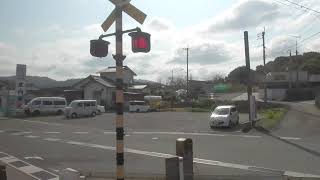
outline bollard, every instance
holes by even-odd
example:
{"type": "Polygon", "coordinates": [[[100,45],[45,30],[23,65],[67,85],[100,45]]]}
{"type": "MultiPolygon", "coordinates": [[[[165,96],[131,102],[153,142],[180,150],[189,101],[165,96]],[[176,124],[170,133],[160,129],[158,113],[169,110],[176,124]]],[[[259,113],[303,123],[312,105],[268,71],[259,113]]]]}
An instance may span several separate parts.
{"type": "Polygon", "coordinates": [[[60,180],[80,180],[83,178],[80,179],[80,172],[77,171],[73,169],[69,168],[62,170],[61,174],[60,175],[60,180]]]}
{"type": "Polygon", "coordinates": [[[171,158],[167,158],[165,159],[166,173],[166,180],[179,180],[179,158],[177,157],[173,157],[171,158]]]}
{"type": "Polygon", "coordinates": [[[183,171],[184,175],[183,179],[186,180],[193,180],[193,146],[192,139],[188,138],[180,138],[176,140],[176,155],[183,158],[183,171]]]}
{"type": "Polygon", "coordinates": [[[4,165],[0,165],[0,180],[7,180],[6,171],[6,167],[4,165]]]}

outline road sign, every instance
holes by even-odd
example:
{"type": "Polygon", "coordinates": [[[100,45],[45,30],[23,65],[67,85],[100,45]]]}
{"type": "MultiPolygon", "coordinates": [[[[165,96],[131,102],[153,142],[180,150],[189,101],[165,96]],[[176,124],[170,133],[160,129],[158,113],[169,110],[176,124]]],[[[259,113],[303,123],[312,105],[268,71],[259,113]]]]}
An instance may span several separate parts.
{"type": "MultiPolygon", "coordinates": [[[[115,5],[117,6],[121,6],[121,9],[131,17],[141,24],[143,24],[147,15],[131,4],[130,5],[130,0],[122,1],[124,0],[108,0],[111,2],[115,5]]],[[[112,25],[116,18],[116,13],[115,8],[103,23],[102,22],[101,28],[106,32],[110,27],[112,25]]]]}

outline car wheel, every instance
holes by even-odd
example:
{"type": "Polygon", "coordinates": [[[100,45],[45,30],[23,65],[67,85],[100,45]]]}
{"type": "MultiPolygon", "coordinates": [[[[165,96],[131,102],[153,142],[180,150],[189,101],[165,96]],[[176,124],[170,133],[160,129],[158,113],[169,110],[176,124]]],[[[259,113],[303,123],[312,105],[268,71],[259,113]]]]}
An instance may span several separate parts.
{"type": "Polygon", "coordinates": [[[237,118],[236,125],[240,124],[239,123],[239,115],[237,118]]]}
{"type": "Polygon", "coordinates": [[[71,116],[71,118],[77,118],[77,114],[76,113],[72,113],[71,116]]]}
{"type": "Polygon", "coordinates": [[[91,115],[93,117],[97,116],[96,115],[96,112],[92,112],[91,115]]]}
{"type": "Polygon", "coordinates": [[[39,116],[40,115],[40,111],[37,110],[33,112],[32,115],[35,116],[39,116]]]}
{"type": "Polygon", "coordinates": [[[139,110],[138,108],[136,111],[137,113],[141,111],[139,110]]]}
{"type": "Polygon", "coordinates": [[[101,114],[101,112],[102,111],[98,110],[98,114],[101,114]]]}
{"type": "Polygon", "coordinates": [[[61,110],[59,110],[55,113],[58,115],[62,115],[63,113],[63,111],[61,110]]]}

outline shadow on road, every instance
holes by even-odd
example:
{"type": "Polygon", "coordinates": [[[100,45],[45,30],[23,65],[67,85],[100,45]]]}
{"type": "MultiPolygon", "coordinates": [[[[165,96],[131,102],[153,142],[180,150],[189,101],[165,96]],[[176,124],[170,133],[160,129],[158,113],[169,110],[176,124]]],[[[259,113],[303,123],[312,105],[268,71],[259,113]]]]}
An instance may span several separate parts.
{"type": "Polygon", "coordinates": [[[211,128],[212,130],[222,132],[235,132],[240,131],[246,126],[246,122],[245,124],[239,124],[230,128],[231,127],[217,127],[211,128]]]}
{"type": "MultiPolygon", "coordinates": [[[[295,147],[299,149],[309,153],[318,157],[320,157],[320,152],[316,151],[311,149],[298,144],[294,143],[290,141],[277,136],[273,134],[268,130],[260,126],[255,126],[254,129],[255,129],[259,132],[269,136],[280,141],[295,147]]],[[[251,125],[247,125],[245,128],[244,126],[243,132],[250,131],[251,128],[249,127],[247,127],[251,125]]]]}

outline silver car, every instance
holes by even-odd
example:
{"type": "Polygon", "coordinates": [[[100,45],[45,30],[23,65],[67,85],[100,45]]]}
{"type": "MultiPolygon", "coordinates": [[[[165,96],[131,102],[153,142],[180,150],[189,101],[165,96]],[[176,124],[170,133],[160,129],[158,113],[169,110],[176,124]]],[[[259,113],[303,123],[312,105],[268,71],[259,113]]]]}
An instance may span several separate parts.
{"type": "Polygon", "coordinates": [[[220,106],[216,107],[214,111],[211,113],[209,121],[209,124],[211,128],[216,127],[231,127],[239,124],[239,114],[235,106],[231,105],[228,105],[224,106],[220,106]]]}

